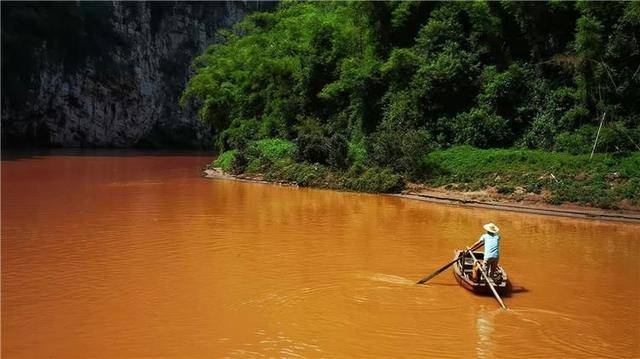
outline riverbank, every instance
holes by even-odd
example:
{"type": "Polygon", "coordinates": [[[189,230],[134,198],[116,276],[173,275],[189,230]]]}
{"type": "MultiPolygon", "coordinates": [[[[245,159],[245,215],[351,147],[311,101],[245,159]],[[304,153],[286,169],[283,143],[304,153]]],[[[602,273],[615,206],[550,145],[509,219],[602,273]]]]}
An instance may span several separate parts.
{"type": "Polygon", "coordinates": [[[224,174],[240,179],[274,182],[309,187],[375,193],[402,193],[426,197],[450,197],[463,202],[477,201],[484,202],[513,203],[554,208],[564,206],[593,209],[624,211],[640,211],[640,152],[617,154],[573,155],[568,153],[521,149],[480,149],[469,146],[455,146],[448,149],[431,151],[424,155],[422,161],[415,164],[414,174],[397,172],[389,168],[382,168],[361,158],[352,161],[352,165],[347,167],[301,161],[297,145],[290,141],[279,139],[266,139],[250,143],[244,151],[231,150],[223,153],[208,167],[219,168],[224,174]]]}
{"type": "Polygon", "coordinates": [[[487,194],[486,191],[466,192],[443,191],[438,189],[429,189],[425,188],[419,192],[405,191],[399,194],[390,194],[392,195],[404,198],[423,201],[489,209],[554,216],[600,220],[615,221],[619,221],[640,224],[640,210],[634,209],[608,210],[576,205],[568,203],[557,205],[552,205],[534,201],[516,201],[503,197],[493,197],[487,194]]]}
{"type": "MultiPolygon", "coordinates": [[[[546,204],[543,197],[530,195],[526,200],[516,200],[512,197],[498,193],[494,188],[486,191],[472,191],[466,192],[447,190],[443,188],[430,188],[423,185],[409,184],[401,193],[385,194],[408,199],[453,205],[526,213],[554,216],[635,223],[640,223],[640,208],[629,208],[616,210],[595,208],[568,203],[557,205],[546,204]]],[[[203,176],[210,179],[229,180],[252,183],[273,184],[298,187],[295,183],[284,181],[266,181],[263,175],[253,174],[245,174],[235,175],[224,172],[221,168],[209,167],[203,171],[203,176]]]]}

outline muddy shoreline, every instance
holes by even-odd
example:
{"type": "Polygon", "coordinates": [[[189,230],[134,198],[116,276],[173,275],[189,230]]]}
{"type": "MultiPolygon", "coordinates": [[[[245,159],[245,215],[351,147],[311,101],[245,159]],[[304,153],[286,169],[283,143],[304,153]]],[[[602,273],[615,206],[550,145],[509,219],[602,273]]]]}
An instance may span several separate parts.
{"type": "MultiPolygon", "coordinates": [[[[503,197],[498,199],[492,197],[484,191],[482,196],[478,196],[474,193],[453,191],[433,188],[422,187],[418,189],[409,189],[397,194],[382,194],[413,200],[418,200],[427,202],[506,211],[544,215],[585,219],[623,222],[640,224],[640,211],[631,209],[615,210],[609,210],[570,204],[555,205],[515,201],[503,197]]],[[[233,175],[225,173],[220,168],[208,168],[203,171],[203,177],[211,179],[218,179],[254,183],[273,184],[296,187],[296,184],[284,182],[273,182],[264,180],[262,176],[256,175],[233,175]]]]}

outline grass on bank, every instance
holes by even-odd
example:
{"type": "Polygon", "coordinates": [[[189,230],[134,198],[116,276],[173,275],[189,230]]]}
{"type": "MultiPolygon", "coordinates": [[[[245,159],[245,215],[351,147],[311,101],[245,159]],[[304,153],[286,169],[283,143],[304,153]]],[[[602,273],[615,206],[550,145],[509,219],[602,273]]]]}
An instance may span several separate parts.
{"type": "Polygon", "coordinates": [[[446,186],[459,190],[475,190],[494,187],[502,194],[523,193],[540,193],[545,190],[549,191],[548,203],[556,204],[567,202],[572,202],[604,208],[617,207],[620,202],[626,200],[634,204],[640,203],[640,152],[622,155],[595,154],[591,160],[588,155],[576,155],[538,150],[506,149],[492,149],[484,150],[466,146],[459,146],[448,149],[429,153],[425,158],[425,165],[428,176],[425,180],[426,184],[432,186],[446,186]]]}
{"type": "MultiPolygon", "coordinates": [[[[528,193],[540,194],[546,192],[545,201],[554,204],[571,202],[605,208],[616,208],[625,200],[628,204],[640,205],[640,152],[622,155],[597,154],[591,159],[586,155],[576,155],[538,150],[508,149],[495,149],[483,150],[468,146],[457,146],[444,150],[438,150],[426,154],[423,161],[425,174],[421,181],[428,186],[437,187],[442,186],[454,190],[468,191],[495,187],[499,193],[512,196],[516,200],[528,193]]],[[[261,174],[268,181],[293,183],[305,187],[315,187],[366,192],[399,192],[404,188],[405,177],[391,170],[373,165],[363,166],[361,161],[347,170],[336,170],[324,165],[297,161],[297,145],[290,141],[279,139],[265,139],[250,143],[244,151],[233,150],[222,153],[213,165],[233,174],[261,174]]]]}

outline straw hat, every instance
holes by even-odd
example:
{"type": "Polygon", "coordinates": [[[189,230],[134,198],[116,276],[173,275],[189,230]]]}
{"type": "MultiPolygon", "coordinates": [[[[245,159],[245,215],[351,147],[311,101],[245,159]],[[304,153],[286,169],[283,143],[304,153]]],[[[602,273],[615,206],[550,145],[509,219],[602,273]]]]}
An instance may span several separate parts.
{"type": "Polygon", "coordinates": [[[499,228],[494,224],[493,223],[490,223],[483,225],[483,228],[488,232],[493,233],[497,233],[499,232],[499,228]]]}

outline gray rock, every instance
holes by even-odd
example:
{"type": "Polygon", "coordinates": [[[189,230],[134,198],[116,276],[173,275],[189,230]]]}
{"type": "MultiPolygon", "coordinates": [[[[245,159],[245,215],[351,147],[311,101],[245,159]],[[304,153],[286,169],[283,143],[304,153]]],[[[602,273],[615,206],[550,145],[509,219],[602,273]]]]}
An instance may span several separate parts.
{"type": "Polygon", "coordinates": [[[241,20],[249,10],[249,3],[230,2],[165,2],[159,3],[137,2],[133,3],[113,2],[110,23],[114,32],[123,42],[108,51],[106,58],[88,57],[70,70],[48,53],[46,42],[33,52],[39,66],[33,75],[35,87],[26,105],[14,106],[9,95],[2,93],[2,140],[4,145],[95,146],[121,147],[140,146],[167,147],[211,147],[212,130],[210,126],[199,121],[193,108],[179,108],[178,101],[188,79],[190,65],[194,57],[203,52],[206,47],[215,42],[217,29],[229,27],[241,20]]]}

